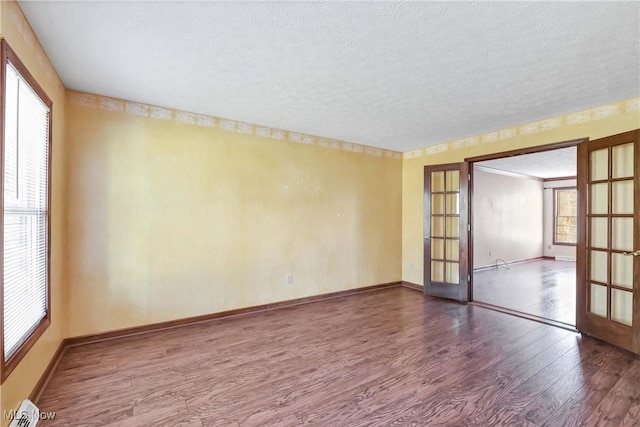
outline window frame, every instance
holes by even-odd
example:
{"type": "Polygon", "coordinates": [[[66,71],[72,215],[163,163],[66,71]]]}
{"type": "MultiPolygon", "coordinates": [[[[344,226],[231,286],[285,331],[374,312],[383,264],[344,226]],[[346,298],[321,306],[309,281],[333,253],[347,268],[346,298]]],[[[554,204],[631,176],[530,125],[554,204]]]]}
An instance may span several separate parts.
{"type": "Polygon", "coordinates": [[[52,147],[53,103],[39,84],[6,41],[4,38],[0,42],[0,55],[2,62],[0,69],[0,80],[2,99],[0,99],[0,274],[0,384],[4,383],[6,379],[31,349],[51,324],[51,280],[50,276],[51,268],[51,205],[52,183],[52,147]],[[6,62],[10,62],[19,73],[22,79],[30,85],[33,90],[49,108],[49,117],[47,189],[47,239],[46,268],[47,272],[46,291],[46,315],[34,328],[27,339],[14,351],[9,358],[5,358],[4,342],[4,239],[2,234],[4,229],[4,117],[6,97],[6,62]]]}
{"type": "Polygon", "coordinates": [[[577,246],[577,229],[576,232],[576,243],[561,242],[557,241],[557,217],[558,219],[557,210],[557,197],[558,191],[574,190],[577,196],[577,186],[566,186],[564,187],[553,187],[553,213],[552,211],[553,218],[553,222],[552,237],[553,245],[560,246],[577,246]]]}

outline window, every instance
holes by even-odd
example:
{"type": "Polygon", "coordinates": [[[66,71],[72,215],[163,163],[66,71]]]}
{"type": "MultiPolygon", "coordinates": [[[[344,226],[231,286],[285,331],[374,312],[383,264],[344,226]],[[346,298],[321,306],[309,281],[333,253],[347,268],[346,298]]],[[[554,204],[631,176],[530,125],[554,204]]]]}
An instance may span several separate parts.
{"type": "Polygon", "coordinates": [[[575,245],[577,241],[577,192],[574,186],[569,188],[558,188],[554,189],[554,239],[553,243],[557,245],[575,245]]]}
{"type": "Polygon", "coordinates": [[[49,287],[49,227],[51,112],[52,103],[6,43],[2,41],[2,55],[3,61],[1,75],[4,86],[4,95],[2,101],[2,183],[1,187],[2,201],[1,220],[2,228],[2,303],[0,308],[2,315],[2,380],[4,380],[50,324],[49,287]]]}

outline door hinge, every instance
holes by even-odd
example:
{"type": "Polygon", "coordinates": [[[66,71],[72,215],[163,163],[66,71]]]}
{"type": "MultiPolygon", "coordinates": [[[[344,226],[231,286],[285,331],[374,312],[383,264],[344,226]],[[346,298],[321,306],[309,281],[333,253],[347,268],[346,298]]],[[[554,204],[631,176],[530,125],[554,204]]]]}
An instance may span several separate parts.
{"type": "Polygon", "coordinates": [[[468,175],[468,181],[472,180],[471,179],[471,175],[469,173],[468,175]]]}
{"type": "Polygon", "coordinates": [[[467,277],[467,281],[470,282],[471,281],[471,277],[469,274],[467,277]]]}
{"type": "Polygon", "coordinates": [[[469,231],[471,231],[471,226],[469,223],[467,226],[467,231],[471,232],[469,231]]]}

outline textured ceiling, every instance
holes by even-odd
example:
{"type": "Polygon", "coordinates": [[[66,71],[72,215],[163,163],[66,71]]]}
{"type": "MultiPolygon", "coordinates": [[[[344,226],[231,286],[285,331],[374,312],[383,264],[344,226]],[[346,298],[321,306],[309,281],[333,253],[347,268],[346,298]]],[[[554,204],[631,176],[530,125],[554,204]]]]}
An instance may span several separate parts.
{"type": "Polygon", "coordinates": [[[571,176],[576,176],[577,170],[577,151],[576,147],[571,147],[562,149],[492,160],[475,163],[476,165],[509,172],[517,173],[540,178],[555,178],[571,176]]]}
{"type": "Polygon", "coordinates": [[[605,104],[640,95],[640,2],[380,2],[89,2],[19,2],[67,88],[352,142],[403,151],[605,104]]]}

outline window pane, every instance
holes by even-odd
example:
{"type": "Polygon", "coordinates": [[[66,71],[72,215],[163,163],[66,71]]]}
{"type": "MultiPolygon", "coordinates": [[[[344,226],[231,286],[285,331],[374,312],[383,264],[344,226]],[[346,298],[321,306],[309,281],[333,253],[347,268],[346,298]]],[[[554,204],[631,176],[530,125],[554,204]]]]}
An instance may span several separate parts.
{"type": "Polygon", "coordinates": [[[432,261],[431,264],[431,280],[435,282],[444,282],[444,262],[440,261],[432,261]]]}
{"type": "Polygon", "coordinates": [[[608,178],[608,148],[592,151],[590,154],[591,159],[590,166],[590,180],[603,180],[608,178]]]}
{"type": "Polygon", "coordinates": [[[459,284],[459,264],[454,262],[447,262],[446,265],[446,282],[452,284],[459,284]]]}
{"type": "Polygon", "coordinates": [[[611,298],[612,298],[611,311],[611,319],[629,326],[632,326],[632,317],[633,295],[632,293],[616,289],[612,289],[611,298]]]}
{"type": "Polygon", "coordinates": [[[433,238],[431,241],[431,255],[432,259],[440,259],[440,260],[444,259],[444,249],[445,243],[444,239],[439,239],[433,238]]]}
{"type": "Polygon", "coordinates": [[[612,220],[612,248],[618,250],[629,251],[633,251],[633,243],[634,229],[633,218],[620,218],[614,217],[612,220]]]}
{"type": "Polygon", "coordinates": [[[431,219],[431,231],[430,236],[433,237],[444,237],[444,216],[432,216],[431,219]]]}
{"type": "Polygon", "coordinates": [[[432,172],[431,175],[431,191],[434,192],[443,192],[445,188],[444,184],[444,180],[445,174],[442,170],[437,172],[432,172]]]}
{"type": "Polygon", "coordinates": [[[460,187],[459,180],[459,172],[458,170],[454,170],[452,171],[447,171],[446,174],[446,191],[459,191],[460,187]]]}
{"type": "Polygon", "coordinates": [[[612,182],[612,193],[613,199],[612,214],[633,214],[634,199],[633,190],[633,183],[633,180],[612,182]]]}
{"type": "Polygon", "coordinates": [[[459,261],[459,241],[456,239],[447,239],[446,242],[446,256],[447,260],[459,261]]]}
{"type": "Polygon", "coordinates": [[[603,317],[607,317],[607,287],[598,285],[592,283],[590,287],[590,309],[589,311],[593,314],[603,317]]]}
{"type": "Polygon", "coordinates": [[[592,184],[591,186],[590,199],[590,203],[589,205],[591,214],[608,214],[608,183],[592,184]]]}
{"type": "Polygon", "coordinates": [[[431,199],[431,213],[434,214],[444,214],[444,194],[432,194],[431,199]]]}
{"type": "Polygon", "coordinates": [[[449,214],[459,214],[459,193],[450,193],[446,194],[446,213],[449,214]]]}
{"type": "Polygon", "coordinates": [[[555,201],[556,205],[555,220],[556,225],[555,230],[555,243],[575,244],[577,240],[577,221],[576,217],[577,213],[577,192],[575,188],[570,189],[559,189],[555,190],[555,201]]]}
{"type": "Polygon", "coordinates": [[[589,233],[590,235],[590,245],[594,247],[606,249],[608,248],[608,218],[595,217],[590,219],[591,224],[589,233]]]}
{"type": "Polygon", "coordinates": [[[16,72],[7,67],[6,84],[5,117],[4,124],[5,128],[4,139],[4,199],[5,203],[12,203],[17,197],[17,166],[18,116],[18,76],[16,72]]]}
{"type": "Polygon", "coordinates": [[[48,251],[48,193],[49,133],[50,110],[11,64],[5,64],[6,78],[4,129],[3,183],[4,187],[3,224],[3,325],[4,339],[3,348],[5,361],[13,354],[47,315],[48,251]]]}
{"type": "Polygon", "coordinates": [[[575,189],[569,190],[556,190],[557,215],[567,217],[575,217],[577,212],[577,193],[575,189]]]}
{"type": "Polygon", "coordinates": [[[613,178],[632,177],[633,173],[634,162],[633,143],[627,143],[629,144],[620,145],[613,147],[613,167],[612,176],[613,178]]]}
{"type": "Polygon", "coordinates": [[[608,259],[607,252],[599,251],[591,250],[590,278],[591,280],[600,282],[604,283],[608,283],[607,274],[608,263],[608,259]]]}
{"type": "Polygon", "coordinates": [[[446,220],[446,233],[447,237],[459,237],[459,218],[460,217],[457,216],[453,217],[447,217],[446,220]]]}
{"type": "Polygon", "coordinates": [[[612,284],[631,289],[633,286],[633,257],[627,256],[620,253],[612,253],[612,284]]]}
{"type": "Polygon", "coordinates": [[[8,358],[28,336],[32,328],[36,326],[46,315],[46,282],[47,278],[46,263],[46,229],[47,219],[46,214],[35,215],[29,214],[11,213],[5,210],[4,221],[4,314],[5,354],[8,358]]]}

